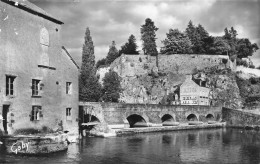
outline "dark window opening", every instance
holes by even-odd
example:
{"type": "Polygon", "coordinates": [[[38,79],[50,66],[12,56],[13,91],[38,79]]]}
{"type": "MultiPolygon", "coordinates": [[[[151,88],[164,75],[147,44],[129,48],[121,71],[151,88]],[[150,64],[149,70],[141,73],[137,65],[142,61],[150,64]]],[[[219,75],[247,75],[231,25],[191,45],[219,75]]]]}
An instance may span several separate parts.
{"type": "Polygon", "coordinates": [[[11,76],[7,75],[6,78],[6,96],[10,95],[14,95],[14,81],[16,77],[15,76],[11,76]]]}
{"type": "Polygon", "coordinates": [[[66,82],[66,94],[71,94],[72,92],[72,83],[70,82],[66,82]]]}
{"type": "Polygon", "coordinates": [[[42,113],[42,109],[41,106],[33,106],[32,108],[31,117],[31,121],[38,121],[43,117],[42,113]]]}
{"type": "Polygon", "coordinates": [[[72,120],[71,115],[71,108],[66,108],[66,120],[72,120]]]}
{"type": "Polygon", "coordinates": [[[40,80],[32,79],[32,96],[39,96],[40,84],[40,80]]]}

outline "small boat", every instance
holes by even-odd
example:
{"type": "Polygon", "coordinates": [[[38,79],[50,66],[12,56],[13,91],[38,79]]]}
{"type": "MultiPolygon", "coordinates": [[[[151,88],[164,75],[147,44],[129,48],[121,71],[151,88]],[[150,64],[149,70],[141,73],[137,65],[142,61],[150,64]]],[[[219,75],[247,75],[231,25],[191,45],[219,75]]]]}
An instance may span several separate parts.
{"type": "Polygon", "coordinates": [[[165,126],[177,126],[181,123],[178,122],[170,121],[165,121],[165,123],[164,121],[162,125],[165,126]]]}
{"type": "Polygon", "coordinates": [[[204,123],[200,121],[199,121],[190,121],[189,120],[188,125],[199,125],[204,123]]]}

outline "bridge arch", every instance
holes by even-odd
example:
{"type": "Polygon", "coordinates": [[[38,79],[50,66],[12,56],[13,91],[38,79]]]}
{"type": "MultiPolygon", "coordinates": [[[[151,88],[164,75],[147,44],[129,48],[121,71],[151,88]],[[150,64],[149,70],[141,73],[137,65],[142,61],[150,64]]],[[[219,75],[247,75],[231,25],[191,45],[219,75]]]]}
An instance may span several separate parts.
{"type": "Polygon", "coordinates": [[[97,116],[90,114],[84,114],[84,118],[83,123],[94,122],[100,122],[98,123],[102,122],[100,120],[97,116]]]}
{"type": "Polygon", "coordinates": [[[191,113],[186,116],[187,121],[199,121],[199,117],[195,114],[191,113]]]}
{"type": "Polygon", "coordinates": [[[142,126],[147,126],[147,122],[145,118],[142,116],[138,114],[132,114],[128,116],[127,115],[126,119],[128,122],[130,126],[130,128],[136,126],[140,126],[144,125],[142,126]]]}
{"type": "Polygon", "coordinates": [[[162,123],[166,121],[169,121],[174,122],[175,120],[174,116],[173,116],[170,114],[164,114],[161,118],[162,123]]]}
{"type": "Polygon", "coordinates": [[[205,115],[206,120],[207,120],[210,121],[208,120],[213,121],[215,119],[214,114],[210,113],[209,113],[205,115]]]}

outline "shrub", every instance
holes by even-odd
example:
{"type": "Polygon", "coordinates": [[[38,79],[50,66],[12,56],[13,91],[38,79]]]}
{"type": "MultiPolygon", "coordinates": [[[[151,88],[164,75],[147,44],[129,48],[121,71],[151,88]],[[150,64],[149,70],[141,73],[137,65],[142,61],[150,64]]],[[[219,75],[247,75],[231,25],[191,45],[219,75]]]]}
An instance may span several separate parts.
{"type": "Polygon", "coordinates": [[[254,65],[250,65],[249,68],[253,68],[254,70],[255,66],[254,65]]]}

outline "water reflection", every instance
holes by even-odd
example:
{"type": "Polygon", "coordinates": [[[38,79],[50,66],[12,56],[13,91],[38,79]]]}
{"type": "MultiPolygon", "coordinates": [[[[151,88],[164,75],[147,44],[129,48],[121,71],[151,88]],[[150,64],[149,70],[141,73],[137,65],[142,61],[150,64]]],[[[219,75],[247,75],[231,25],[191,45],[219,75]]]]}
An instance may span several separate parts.
{"type": "Polygon", "coordinates": [[[209,163],[213,164],[226,163],[239,163],[243,164],[260,163],[260,132],[252,131],[247,131],[236,129],[214,129],[210,130],[200,130],[178,131],[163,133],[140,134],[136,135],[110,138],[86,138],[82,140],[77,144],[71,144],[67,152],[57,153],[51,155],[39,157],[32,157],[12,156],[0,153],[0,163],[35,163],[39,164],[44,163],[102,163],[110,164],[119,163],[179,163],[209,163]]]}

